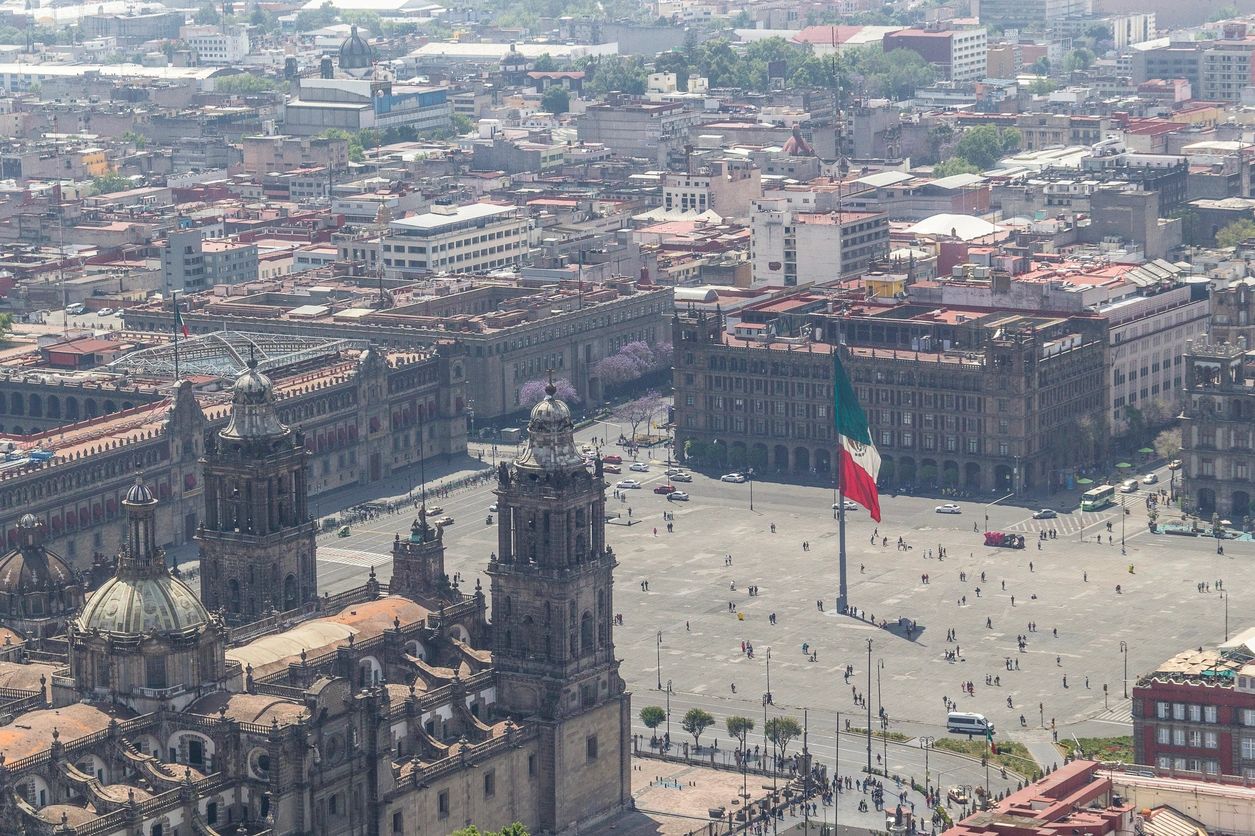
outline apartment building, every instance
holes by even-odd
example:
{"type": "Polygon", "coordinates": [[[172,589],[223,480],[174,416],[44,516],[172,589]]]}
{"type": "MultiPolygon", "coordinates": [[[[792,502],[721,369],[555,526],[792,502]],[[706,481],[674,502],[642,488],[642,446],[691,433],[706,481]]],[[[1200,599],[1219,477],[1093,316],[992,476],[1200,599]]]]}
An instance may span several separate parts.
{"type": "Polygon", "coordinates": [[[710,119],[698,111],[690,109],[681,103],[628,102],[589,105],[577,120],[578,137],[581,142],[603,144],[619,156],[645,158],[660,164],[665,163],[670,153],[682,150],[686,141],[688,128],[710,119]]]}
{"type": "Polygon", "coordinates": [[[217,26],[201,25],[183,26],[180,35],[181,39],[195,52],[197,61],[202,65],[217,66],[234,66],[240,64],[250,52],[250,42],[246,29],[233,27],[221,28],[217,26]]]}
{"type": "Polygon", "coordinates": [[[478,203],[465,206],[434,205],[430,212],[392,221],[382,245],[382,258],[386,272],[402,276],[431,272],[474,273],[495,270],[520,264],[529,251],[530,221],[517,207],[488,203],[478,203]]]}
{"type": "Polygon", "coordinates": [[[942,79],[957,82],[973,82],[985,78],[987,73],[987,33],[984,28],[952,30],[905,29],[885,34],[883,41],[883,48],[886,53],[898,49],[906,49],[919,55],[934,68],[942,79]]]}
{"type": "Polygon", "coordinates": [[[347,139],[275,135],[247,136],[242,139],[244,171],[252,175],[306,168],[325,168],[329,166],[334,170],[341,170],[349,164],[347,139]]]}
{"type": "Polygon", "coordinates": [[[258,250],[255,244],[224,239],[218,240],[206,240],[203,229],[174,231],[169,234],[161,252],[164,285],[167,290],[186,291],[206,290],[217,284],[236,284],[256,280],[258,276],[258,250]]]}
{"type": "Polygon", "coordinates": [[[724,218],[749,217],[754,200],[763,196],[760,170],[748,160],[713,160],[690,172],[668,172],[663,175],[663,208],[669,212],[688,212],[701,213],[709,210],[724,218]]]}
{"type": "Polygon", "coordinates": [[[979,4],[979,19],[983,25],[1002,28],[1045,29],[1063,18],[1091,14],[1093,10],[1093,0],[982,0],[979,4]]]}
{"type": "Polygon", "coordinates": [[[877,258],[887,255],[889,246],[888,214],[876,211],[797,211],[783,197],[754,201],[751,231],[751,258],[754,284],[785,287],[821,283],[862,272],[877,258]]]}

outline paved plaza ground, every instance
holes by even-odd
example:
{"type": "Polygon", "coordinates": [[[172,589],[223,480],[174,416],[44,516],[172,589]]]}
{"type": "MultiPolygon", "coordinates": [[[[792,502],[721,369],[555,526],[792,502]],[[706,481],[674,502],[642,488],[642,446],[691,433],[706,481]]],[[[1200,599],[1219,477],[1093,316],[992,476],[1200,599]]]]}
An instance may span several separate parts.
{"type": "MultiPolygon", "coordinates": [[[[1229,541],[1220,557],[1212,540],[1150,534],[1141,494],[1131,496],[1125,524],[1126,556],[1121,556],[1119,507],[1096,513],[1067,513],[1076,493],[1033,502],[1059,509],[1059,520],[1032,521],[1031,507],[1002,504],[988,509],[990,528],[1029,533],[1024,551],[984,547],[985,505],[961,498],[962,515],[936,514],[936,498],[882,496],[883,521],[876,526],[863,511],[850,512],[848,530],[850,604],[880,622],[908,619],[919,627],[912,637],[834,612],[838,540],[831,489],[755,481],[751,511],[749,487],[695,475],[689,503],[668,502],[650,489],[666,480],[659,465],[639,477],[645,486],[608,505],[622,517],[607,530],[619,558],[615,608],[624,618],[614,635],[635,707],[667,702],[657,683],[671,683],[672,740],[684,740],[678,721],[689,707],[702,706],[719,719],[701,743],[714,743],[728,714],[757,717],[760,736],[770,654],[771,713],[808,714],[815,756],[835,760],[835,726],[866,727],[866,708],[855,705],[852,688],[867,696],[874,719],[880,704],[909,743],[874,746],[893,771],[923,779],[921,736],[945,736],[945,697],[995,720],[1000,736],[1021,740],[1043,764],[1055,759],[1048,728],[1054,720],[1060,738],[1128,734],[1131,704],[1124,697],[1125,659],[1130,679],[1185,648],[1224,640],[1227,604],[1215,590],[1218,579],[1236,600],[1229,602],[1230,634],[1241,630],[1255,591],[1237,581],[1237,572],[1252,556],[1255,545],[1229,541]],[[1044,527],[1059,532],[1038,549],[1035,532],[1044,527]],[[1116,544],[1095,542],[1109,521],[1116,544]],[[674,512],[674,533],[667,533],[662,512],[674,512]],[[887,547],[871,542],[873,531],[890,539],[887,547]],[[754,658],[742,652],[742,641],[753,644],[754,658]],[[803,642],[818,655],[813,662],[802,651],[803,642]],[[1023,653],[1017,648],[1017,635],[1028,639],[1023,653]],[[910,549],[895,548],[899,536],[910,549]]],[[[395,534],[408,530],[410,514],[394,514],[355,527],[351,538],[320,537],[320,585],[331,591],[360,583],[373,565],[383,580],[391,574],[387,553],[395,534]]],[[[447,570],[461,573],[467,591],[482,575],[497,535],[485,522],[492,484],[456,492],[438,501],[457,522],[446,530],[447,570]]],[[[985,779],[977,763],[933,753],[929,772],[953,771],[933,781],[978,783],[985,779]]],[[[840,743],[842,775],[867,762],[865,737],[843,733],[840,743]]],[[[446,469],[450,475],[477,464],[469,458],[446,469]]]]}

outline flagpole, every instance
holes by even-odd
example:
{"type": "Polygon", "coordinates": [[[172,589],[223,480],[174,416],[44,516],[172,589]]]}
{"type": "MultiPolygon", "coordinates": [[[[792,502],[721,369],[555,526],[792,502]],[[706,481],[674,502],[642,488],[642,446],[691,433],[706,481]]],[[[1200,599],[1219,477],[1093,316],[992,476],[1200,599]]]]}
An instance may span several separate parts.
{"type": "MultiPolygon", "coordinates": [[[[839,535],[838,590],[836,608],[837,614],[846,614],[848,609],[846,530],[846,515],[844,485],[842,477],[842,468],[843,440],[838,432],[836,440],[836,471],[839,535]]],[[[833,347],[834,359],[834,422],[838,405],[839,387],[835,376],[839,347],[839,343],[833,347]]]]}
{"type": "Polygon", "coordinates": [[[176,386],[181,379],[180,367],[179,344],[179,335],[180,327],[179,322],[180,316],[178,307],[177,290],[172,290],[171,295],[172,299],[174,316],[173,339],[175,378],[176,386]]]}

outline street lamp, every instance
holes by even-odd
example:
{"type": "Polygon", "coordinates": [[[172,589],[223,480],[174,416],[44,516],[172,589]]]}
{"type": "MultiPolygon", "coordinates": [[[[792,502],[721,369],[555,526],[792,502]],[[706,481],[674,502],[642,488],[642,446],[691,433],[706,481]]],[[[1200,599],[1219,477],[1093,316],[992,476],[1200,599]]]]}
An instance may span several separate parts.
{"type": "Polygon", "coordinates": [[[1121,494],[1121,537],[1122,555],[1126,554],[1125,547],[1125,521],[1128,514],[1126,507],[1127,494],[1121,494]]]}
{"type": "Polygon", "coordinates": [[[985,522],[985,533],[988,533],[989,529],[989,511],[992,507],[1005,500],[1016,496],[1015,492],[1012,492],[993,501],[985,506],[984,520],[985,522]]]}
{"type": "Polygon", "coordinates": [[[886,776],[888,775],[887,754],[887,719],[883,707],[881,684],[881,671],[886,667],[883,658],[877,660],[877,675],[876,673],[877,687],[878,713],[882,729],[883,757],[883,764],[886,776]]]}
{"type": "Polygon", "coordinates": [[[657,631],[656,656],[657,678],[657,689],[662,691],[661,668],[661,661],[660,656],[662,640],[662,631],[657,631]]]}
{"type": "Polygon", "coordinates": [[[746,470],[748,479],[749,491],[749,509],[753,512],[753,481],[754,469],[751,467],[746,470]]]}
{"type": "Polygon", "coordinates": [[[672,680],[667,680],[666,695],[666,733],[664,750],[669,747],[670,737],[669,738],[670,724],[670,698],[672,690],[672,680]]]}
{"type": "Polygon", "coordinates": [[[930,795],[929,751],[935,742],[935,738],[931,736],[923,736],[918,739],[918,743],[925,753],[926,777],[926,795],[930,795]]]}
{"type": "Polygon", "coordinates": [[[1126,700],[1129,696],[1128,689],[1128,646],[1127,642],[1122,640],[1119,644],[1120,651],[1123,655],[1123,667],[1124,673],[1123,684],[1123,695],[1126,700]]]}
{"type": "Polygon", "coordinates": [[[1224,601],[1225,629],[1225,641],[1229,641],[1229,597],[1226,591],[1223,590],[1219,593],[1224,601]]]}
{"type": "Polygon", "coordinates": [[[769,703],[773,702],[770,684],[770,671],[771,649],[769,646],[766,650],[766,688],[765,701],[769,703]]]}
{"type": "MultiPolygon", "coordinates": [[[[871,725],[871,712],[869,699],[865,699],[867,707],[867,718],[866,739],[867,759],[866,770],[869,775],[874,774],[872,771],[872,748],[871,725]]],[[[872,656],[873,639],[868,637],[867,642],[868,657],[867,680],[867,692],[870,693],[871,684],[872,656]]]]}

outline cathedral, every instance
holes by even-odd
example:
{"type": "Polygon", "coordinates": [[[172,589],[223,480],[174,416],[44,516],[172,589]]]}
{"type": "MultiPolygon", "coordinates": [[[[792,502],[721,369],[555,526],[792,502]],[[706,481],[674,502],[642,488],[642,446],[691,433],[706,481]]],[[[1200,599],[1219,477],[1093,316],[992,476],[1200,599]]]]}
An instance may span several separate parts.
{"type": "Polygon", "coordinates": [[[528,447],[513,466],[502,465],[497,473],[498,549],[488,560],[493,616],[481,585],[466,594],[444,573],[445,533],[420,508],[411,528],[393,542],[393,581],[386,587],[371,573],[363,587],[336,596],[319,596],[301,432],[278,421],[271,381],[251,363],[233,386],[230,423],[204,446],[205,515],[197,537],[202,554],[200,596],[168,565],[157,526],[159,503],[142,471],[122,502],[126,534],[110,576],[95,588],[43,545],[41,519],[22,519],[19,547],[0,559],[9,570],[0,574],[0,713],[11,718],[0,730],[0,834],[88,834],[92,836],[442,834],[470,824],[493,830],[517,819],[535,834],[593,833],[630,805],[630,701],[613,647],[613,551],[605,544],[604,482],[599,464],[590,472],[576,450],[570,413],[551,385],[530,416],[528,447]]]}

